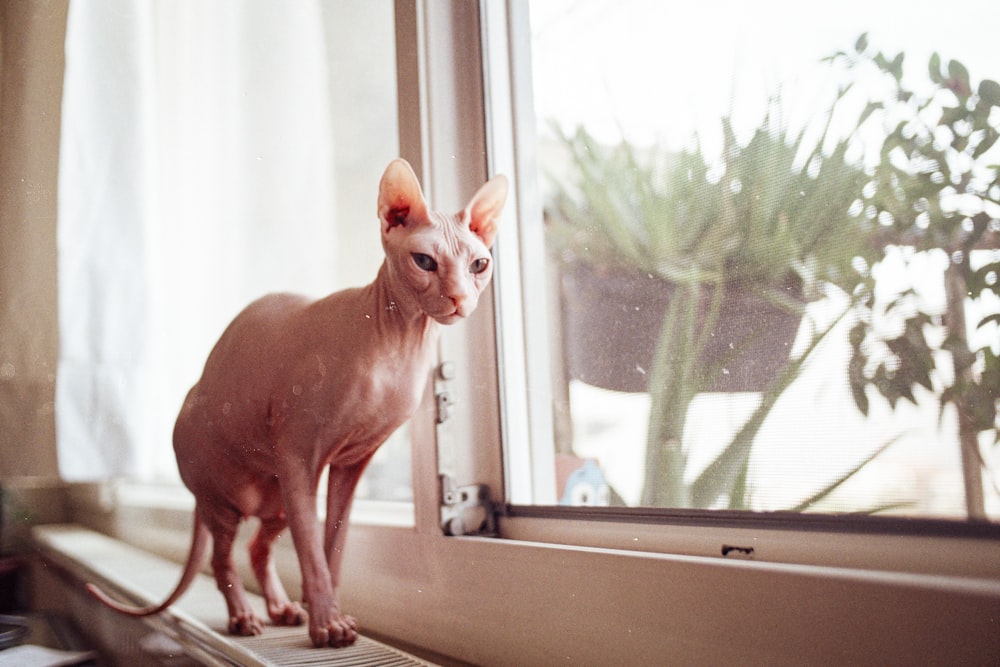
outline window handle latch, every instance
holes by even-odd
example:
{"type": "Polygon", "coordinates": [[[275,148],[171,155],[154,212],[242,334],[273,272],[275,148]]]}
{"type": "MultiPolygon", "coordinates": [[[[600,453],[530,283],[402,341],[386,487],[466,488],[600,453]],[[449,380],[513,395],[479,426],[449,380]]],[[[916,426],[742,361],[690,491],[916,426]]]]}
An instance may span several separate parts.
{"type": "Polygon", "coordinates": [[[455,400],[450,388],[450,381],[454,379],[455,375],[454,363],[446,361],[439,365],[435,377],[435,388],[436,420],[438,424],[443,424],[450,418],[455,404],[455,400]]]}
{"type": "Polygon", "coordinates": [[[454,399],[450,392],[445,390],[435,394],[436,404],[436,419],[438,424],[443,424],[450,418],[454,403],[454,399]]]}

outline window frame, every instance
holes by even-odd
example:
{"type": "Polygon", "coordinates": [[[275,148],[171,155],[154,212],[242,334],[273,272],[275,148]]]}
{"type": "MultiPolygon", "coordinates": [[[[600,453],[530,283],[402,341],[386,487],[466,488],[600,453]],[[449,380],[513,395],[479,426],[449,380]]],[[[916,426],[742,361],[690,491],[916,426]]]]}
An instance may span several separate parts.
{"type": "MultiPolygon", "coordinates": [[[[537,341],[550,338],[550,325],[540,299],[528,299],[526,290],[538,287],[525,287],[517,270],[511,271],[509,265],[528,266],[545,262],[541,195],[537,185],[536,130],[532,96],[531,50],[527,3],[514,0],[504,3],[486,3],[483,23],[485,92],[491,168],[513,173],[514,195],[512,202],[519,226],[518,233],[503,238],[495,281],[499,295],[497,312],[501,394],[504,407],[503,442],[506,477],[504,489],[505,507],[501,525],[519,524],[511,533],[545,541],[546,530],[534,531],[529,527],[533,519],[563,518],[577,523],[594,522],[594,533],[600,533],[602,524],[630,522],[646,526],[657,524],[713,527],[721,523],[738,527],[847,533],[997,539],[1000,535],[1000,525],[973,521],[852,515],[840,516],[785,512],[750,512],[641,508],[571,508],[557,505],[542,478],[554,479],[552,461],[554,454],[551,402],[539,397],[552,397],[552,382],[548,374],[549,350],[537,341]],[[533,395],[533,404],[525,397],[533,395]]],[[[583,529],[573,534],[584,535],[575,543],[590,544],[583,529]]]]}
{"type": "MultiPolygon", "coordinates": [[[[532,104],[530,34],[527,2],[513,0],[502,2],[481,2],[483,130],[489,173],[506,173],[513,184],[496,248],[496,271],[493,284],[497,358],[495,370],[470,364],[460,367],[468,376],[467,386],[485,386],[474,378],[487,371],[497,376],[501,423],[497,434],[459,435],[461,455],[482,458],[484,446],[495,442],[504,465],[501,477],[487,475],[465,483],[488,483],[501,505],[498,528],[500,538],[527,542],[722,558],[743,558],[752,546],[753,559],[792,564],[874,568],[879,570],[988,576],[996,569],[1000,528],[997,524],[933,519],[822,515],[781,512],[766,513],[646,508],[572,508],[557,505],[549,480],[554,479],[554,449],[550,383],[547,315],[539,300],[524,299],[525,291],[539,288],[523,284],[520,267],[545,262],[540,193],[538,189],[534,113],[532,104]],[[896,552],[890,560],[881,556],[888,551],[896,552]],[[897,549],[904,542],[914,548],[897,549]],[[530,496],[531,504],[519,501],[530,496]]],[[[477,411],[483,400],[459,410],[464,416],[482,424],[495,415],[477,411]]],[[[456,445],[446,441],[446,450],[456,445]]]]}

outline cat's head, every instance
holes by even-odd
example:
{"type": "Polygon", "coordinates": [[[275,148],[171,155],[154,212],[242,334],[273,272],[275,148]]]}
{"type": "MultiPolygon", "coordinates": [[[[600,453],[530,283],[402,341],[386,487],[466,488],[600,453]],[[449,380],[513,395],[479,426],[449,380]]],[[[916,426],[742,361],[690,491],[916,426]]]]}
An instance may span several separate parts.
{"type": "Polygon", "coordinates": [[[479,296],[490,280],[493,272],[492,259],[490,252],[507,192],[507,179],[501,175],[495,176],[482,186],[459,214],[448,214],[432,211],[428,207],[414,172],[406,160],[398,159],[389,164],[382,177],[379,190],[378,213],[381,223],[383,247],[393,280],[405,289],[425,314],[442,324],[452,324],[475,311],[479,296]]]}

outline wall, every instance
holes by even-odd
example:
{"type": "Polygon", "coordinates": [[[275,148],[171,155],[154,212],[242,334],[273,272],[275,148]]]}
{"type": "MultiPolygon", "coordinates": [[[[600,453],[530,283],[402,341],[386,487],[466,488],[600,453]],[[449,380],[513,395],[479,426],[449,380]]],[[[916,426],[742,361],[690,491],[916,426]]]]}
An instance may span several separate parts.
{"type": "Polygon", "coordinates": [[[0,480],[18,476],[57,476],[55,441],[54,396],[58,341],[56,266],[56,212],[61,93],[64,64],[63,48],[68,0],[6,0],[0,4],[0,202],[0,480]]]}

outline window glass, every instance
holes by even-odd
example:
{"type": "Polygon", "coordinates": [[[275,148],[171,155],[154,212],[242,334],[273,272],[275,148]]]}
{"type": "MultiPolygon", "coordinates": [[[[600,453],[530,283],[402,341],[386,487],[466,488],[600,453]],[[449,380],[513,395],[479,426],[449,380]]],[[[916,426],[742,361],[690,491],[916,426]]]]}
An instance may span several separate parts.
{"type": "MultiPolygon", "coordinates": [[[[1000,516],[997,424],[1000,219],[997,134],[1000,129],[1000,71],[990,31],[1000,12],[993,2],[964,1],[948,7],[900,2],[846,2],[819,14],[808,4],[780,1],[670,4],[654,0],[550,0],[530,3],[531,52],[538,173],[547,261],[525,267],[526,313],[544,299],[550,338],[553,451],[533,452],[535,466],[555,467],[553,496],[560,504],[797,511],[959,518],[1000,516]]],[[[512,498],[515,504],[532,504],[539,495],[523,492],[512,498]]]]}

